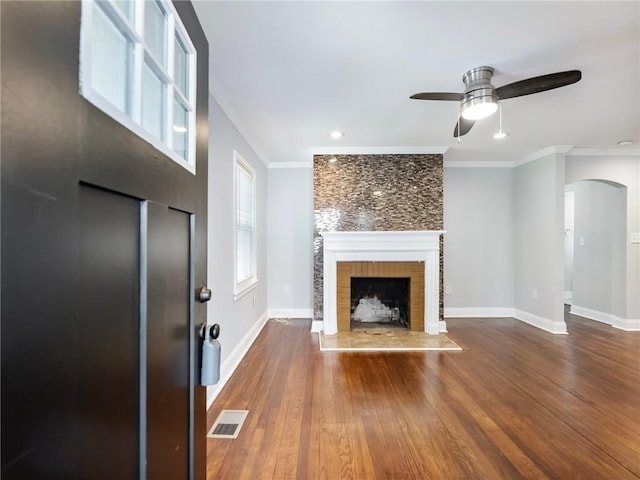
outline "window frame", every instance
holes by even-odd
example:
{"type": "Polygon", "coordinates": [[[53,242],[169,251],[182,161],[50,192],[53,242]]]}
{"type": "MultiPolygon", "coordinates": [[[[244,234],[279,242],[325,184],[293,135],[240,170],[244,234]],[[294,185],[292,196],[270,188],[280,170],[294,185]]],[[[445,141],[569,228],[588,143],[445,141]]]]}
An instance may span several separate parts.
{"type": "Polygon", "coordinates": [[[179,165],[195,175],[196,171],[195,145],[196,123],[196,88],[197,52],[173,4],[168,0],[153,0],[165,14],[165,60],[157,59],[144,41],[144,16],[145,0],[133,0],[132,22],[112,0],[82,0],[81,34],[80,45],[80,94],[88,101],[125,127],[149,143],[179,165]],[[115,28],[122,34],[132,49],[127,67],[130,71],[126,83],[127,112],[122,111],[92,86],[92,31],[94,9],[100,9],[115,28]],[[142,126],[142,77],[145,64],[162,81],[163,114],[162,127],[164,139],[158,137],[142,126]],[[187,137],[185,141],[186,153],[185,158],[174,150],[174,100],[187,110],[187,137]],[[187,53],[186,71],[187,77],[187,96],[180,90],[176,82],[174,64],[175,44],[178,38],[187,53]]]}
{"type": "Polygon", "coordinates": [[[238,300],[256,287],[256,285],[259,281],[257,274],[257,202],[256,204],[257,190],[256,173],[252,166],[234,149],[233,184],[234,206],[233,210],[234,220],[233,238],[234,260],[234,281],[233,296],[234,300],[238,300]],[[252,199],[252,230],[251,257],[249,263],[250,273],[247,278],[238,280],[238,240],[239,194],[239,176],[240,170],[244,171],[251,179],[252,199]]]}

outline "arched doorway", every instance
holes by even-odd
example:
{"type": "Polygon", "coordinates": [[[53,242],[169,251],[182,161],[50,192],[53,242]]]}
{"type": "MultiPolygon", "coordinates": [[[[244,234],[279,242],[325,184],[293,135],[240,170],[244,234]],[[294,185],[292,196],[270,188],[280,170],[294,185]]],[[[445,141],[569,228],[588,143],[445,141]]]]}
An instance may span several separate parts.
{"type": "Polygon", "coordinates": [[[581,317],[613,325],[616,318],[624,318],[626,310],[626,244],[627,186],[614,182],[594,179],[580,181],[566,186],[565,191],[565,302],[571,305],[570,312],[581,317]]]}

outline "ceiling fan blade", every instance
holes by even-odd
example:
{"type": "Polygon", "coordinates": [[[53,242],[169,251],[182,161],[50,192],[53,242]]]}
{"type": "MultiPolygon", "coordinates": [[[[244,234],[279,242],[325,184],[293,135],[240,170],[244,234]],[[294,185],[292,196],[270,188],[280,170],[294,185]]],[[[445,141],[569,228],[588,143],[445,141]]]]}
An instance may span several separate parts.
{"type": "Polygon", "coordinates": [[[534,77],[509,84],[496,88],[495,92],[500,100],[538,93],[572,84],[578,82],[581,78],[581,72],[578,70],[572,70],[570,71],[560,72],[534,77]]]}
{"type": "Polygon", "coordinates": [[[471,130],[476,121],[474,120],[469,120],[462,118],[464,117],[460,117],[455,127],[453,135],[454,138],[457,138],[466,134],[471,130]],[[458,127],[460,127],[460,132],[458,132],[458,127]]]}
{"type": "Polygon", "coordinates": [[[463,97],[463,93],[457,93],[435,92],[425,92],[423,93],[416,93],[409,98],[413,99],[426,100],[451,101],[460,101],[463,97]]]}

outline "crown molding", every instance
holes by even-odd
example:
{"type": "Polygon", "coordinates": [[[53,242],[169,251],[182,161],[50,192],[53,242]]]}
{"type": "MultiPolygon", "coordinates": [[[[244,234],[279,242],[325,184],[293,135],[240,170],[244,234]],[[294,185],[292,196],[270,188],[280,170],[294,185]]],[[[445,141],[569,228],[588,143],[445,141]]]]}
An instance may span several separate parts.
{"type": "Polygon", "coordinates": [[[263,163],[265,167],[269,168],[270,163],[268,161],[266,156],[256,148],[254,142],[251,141],[250,138],[241,123],[229,107],[225,99],[220,94],[216,95],[210,90],[209,94],[212,99],[216,102],[229,121],[237,131],[255,155],[263,163]]]}
{"type": "Polygon", "coordinates": [[[444,155],[449,148],[448,146],[390,146],[366,147],[359,147],[355,146],[349,147],[313,147],[309,148],[311,155],[380,155],[407,154],[440,154],[444,155]]]}
{"type": "Polygon", "coordinates": [[[512,162],[513,167],[517,167],[532,161],[552,155],[557,154],[566,154],[574,147],[569,145],[567,146],[551,146],[528,155],[512,162]]]}
{"type": "Polygon", "coordinates": [[[567,152],[566,156],[618,156],[616,157],[625,156],[640,156],[640,148],[634,147],[636,148],[574,148],[567,152]]]}
{"type": "Polygon", "coordinates": [[[513,161],[449,161],[445,160],[443,163],[445,168],[513,168],[514,166],[513,161]]]}
{"type": "Polygon", "coordinates": [[[311,162],[271,162],[268,167],[270,169],[279,169],[312,168],[314,164],[311,162]]]}

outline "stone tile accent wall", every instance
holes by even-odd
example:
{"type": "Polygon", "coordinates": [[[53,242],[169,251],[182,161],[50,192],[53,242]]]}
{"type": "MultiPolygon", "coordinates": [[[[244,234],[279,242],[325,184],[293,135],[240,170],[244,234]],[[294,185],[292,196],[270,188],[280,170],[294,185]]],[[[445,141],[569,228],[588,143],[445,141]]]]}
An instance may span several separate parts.
{"type": "MultiPolygon", "coordinates": [[[[318,233],[324,231],[414,231],[443,229],[443,157],[439,154],[400,154],[396,155],[314,155],[314,319],[322,321],[322,289],[323,277],[322,238],[318,233]]],[[[442,238],[441,240],[440,269],[440,317],[443,318],[443,269],[442,238]]]]}

